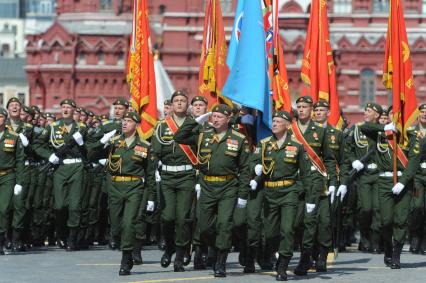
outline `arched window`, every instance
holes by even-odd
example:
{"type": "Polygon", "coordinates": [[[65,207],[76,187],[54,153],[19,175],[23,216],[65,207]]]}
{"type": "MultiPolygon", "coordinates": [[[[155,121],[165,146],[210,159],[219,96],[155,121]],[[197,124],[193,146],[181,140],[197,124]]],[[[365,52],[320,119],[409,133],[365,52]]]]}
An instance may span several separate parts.
{"type": "Polygon", "coordinates": [[[376,13],[385,13],[389,12],[389,1],[387,0],[373,0],[373,12],[376,13]]]}
{"type": "Polygon", "coordinates": [[[352,11],[352,0],[334,0],[333,5],[333,12],[337,14],[350,14],[352,11]]]}
{"type": "Polygon", "coordinates": [[[112,0],[100,0],[100,10],[112,10],[112,0]]]}
{"type": "Polygon", "coordinates": [[[375,92],[376,88],[375,83],[376,76],[374,71],[371,69],[365,69],[361,71],[360,82],[360,108],[364,108],[367,103],[375,101],[375,92]]]}

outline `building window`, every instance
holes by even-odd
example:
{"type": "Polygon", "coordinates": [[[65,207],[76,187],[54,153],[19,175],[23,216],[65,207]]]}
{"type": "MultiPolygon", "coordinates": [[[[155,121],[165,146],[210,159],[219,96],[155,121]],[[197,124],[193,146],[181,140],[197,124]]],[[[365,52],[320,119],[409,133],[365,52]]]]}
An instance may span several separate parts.
{"type": "Polygon", "coordinates": [[[78,57],[77,64],[81,65],[85,65],[86,63],[86,55],[84,53],[80,53],[78,57]]]}
{"type": "Polygon", "coordinates": [[[369,102],[374,102],[375,100],[375,81],[376,77],[374,71],[370,69],[365,69],[361,71],[360,84],[360,106],[361,108],[365,108],[366,104],[369,102]]]}
{"type": "Polygon", "coordinates": [[[22,105],[25,105],[25,93],[18,93],[18,99],[21,101],[22,105]]]}
{"type": "Polygon", "coordinates": [[[348,14],[352,12],[352,0],[334,0],[333,5],[333,12],[337,14],[348,14]]]}
{"type": "MultiPolygon", "coordinates": [[[[222,13],[232,13],[233,9],[233,0],[220,0],[221,8],[222,13]]],[[[205,11],[207,1],[212,1],[210,0],[204,0],[203,3],[203,11],[205,11]]]]}
{"type": "Polygon", "coordinates": [[[18,18],[19,16],[19,1],[15,0],[4,0],[0,2],[0,18],[18,18]]]}
{"type": "Polygon", "coordinates": [[[98,52],[97,55],[98,61],[98,65],[105,65],[105,61],[104,54],[100,52],[98,52]]]}
{"type": "Polygon", "coordinates": [[[387,0],[373,0],[373,13],[385,13],[389,12],[389,1],[387,0]]]}
{"type": "Polygon", "coordinates": [[[112,0],[100,0],[100,10],[112,10],[112,0]]]}
{"type": "Polygon", "coordinates": [[[117,57],[117,65],[120,66],[124,66],[124,54],[121,52],[120,52],[117,57]]]}

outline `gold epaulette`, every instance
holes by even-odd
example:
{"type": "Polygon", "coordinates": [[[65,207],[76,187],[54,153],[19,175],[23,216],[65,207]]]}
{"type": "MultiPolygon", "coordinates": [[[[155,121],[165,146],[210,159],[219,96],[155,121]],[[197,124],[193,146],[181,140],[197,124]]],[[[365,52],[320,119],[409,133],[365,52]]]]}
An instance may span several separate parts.
{"type": "Polygon", "coordinates": [[[148,147],[152,146],[151,145],[148,141],[144,140],[143,138],[139,136],[139,139],[140,143],[141,143],[147,146],[148,147]]]}
{"type": "Polygon", "coordinates": [[[8,132],[10,134],[16,136],[18,136],[18,132],[17,134],[13,129],[9,129],[8,132]]]}
{"type": "Polygon", "coordinates": [[[262,143],[266,143],[270,141],[271,137],[270,135],[269,137],[267,137],[261,140],[260,142],[262,143]]]}
{"type": "Polygon", "coordinates": [[[244,139],[245,138],[247,137],[245,135],[238,132],[234,130],[232,130],[232,134],[236,135],[236,136],[244,139]]]}
{"type": "Polygon", "coordinates": [[[297,138],[295,137],[296,136],[292,134],[291,137],[291,141],[297,144],[298,144],[302,145],[301,144],[298,139],[297,141],[297,138]]]}
{"type": "Polygon", "coordinates": [[[83,127],[86,128],[87,126],[84,122],[80,122],[79,125],[79,127],[83,127]]]}
{"type": "Polygon", "coordinates": [[[115,141],[121,138],[121,137],[122,136],[118,135],[113,137],[112,136],[111,141],[115,141]]]}

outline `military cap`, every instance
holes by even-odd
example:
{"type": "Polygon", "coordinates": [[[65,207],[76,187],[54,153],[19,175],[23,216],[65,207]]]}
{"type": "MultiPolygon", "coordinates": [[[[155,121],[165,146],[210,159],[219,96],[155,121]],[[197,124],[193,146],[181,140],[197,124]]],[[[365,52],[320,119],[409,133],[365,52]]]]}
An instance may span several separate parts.
{"type": "Polygon", "coordinates": [[[290,113],[289,113],[286,111],[279,111],[275,112],[273,116],[274,118],[277,117],[282,118],[290,122],[291,122],[291,117],[290,113]]]}
{"type": "Polygon", "coordinates": [[[129,118],[136,122],[136,123],[140,123],[141,121],[140,115],[135,112],[126,112],[124,116],[124,118],[129,118]]]}
{"type": "Polygon", "coordinates": [[[118,99],[114,101],[113,105],[121,105],[126,107],[127,109],[130,106],[129,101],[127,99],[123,98],[118,98],[118,99]]]}
{"type": "Polygon", "coordinates": [[[2,107],[0,107],[0,115],[3,115],[6,119],[8,116],[8,112],[2,107]]]}
{"type": "Polygon", "coordinates": [[[296,103],[302,102],[307,103],[308,103],[312,104],[313,102],[312,98],[309,96],[301,96],[303,97],[299,97],[296,101],[296,103]]]}
{"type": "Polygon", "coordinates": [[[109,120],[108,115],[102,114],[104,115],[99,115],[100,119],[103,120],[108,120],[108,118],[109,120]]]}
{"type": "Polygon", "coordinates": [[[62,106],[63,104],[67,104],[73,107],[74,108],[76,108],[76,104],[74,100],[72,99],[65,99],[61,101],[60,105],[62,106]]]}
{"type": "Polygon", "coordinates": [[[183,96],[187,98],[188,97],[186,93],[184,91],[178,90],[179,91],[175,91],[172,95],[171,98],[171,102],[173,102],[173,99],[178,96],[183,96]]]}
{"type": "Polygon", "coordinates": [[[170,99],[166,99],[164,102],[164,105],[171,105],[171,100],[170,99]]]}
{"type": "Polygon", "coordinates": [[[82,108],[78,107],[75,109],[75,112],[81,113],[82,112],[82,108]]]}
{"type": "Polygon", "coordinates": [[[8,108],[9,104],[13,102],[16,102],[20,104],[21,105],[22,105],[21,101],[17,98],[15,97],[13,97],[9,99],[7,103],[6,108],[8,108]]]}
{"type": "Polygon", "coordinates": [[[41,112],[39,107],[35,105],[31,106],[31,108],[32,108],[34,112],[39,113],[41,112]]]}
{"type": "Polygon", "coordinates": [[[373,102],[369,102],[369,104],[368,102],[365,108],[369,108],[373,110],[381,115],[383,112],[383,108],[378,104],[373,102]]]}
{"type": "Polygon", "coordinates": [[[32,108],[27,106],[23,106],[22,110],[26,113],[33,117],[34,117],[35,113],[33,109],[32,108]]]}
{"type": "Polygon", "coordinates": [[[219,105],[215,105],[212,109],[212,112],[218,112],[223,114],[227,116],[230,116],[232,114],[232,110],[231,109],[228,105],[224,104],[217,104],[219,105]]]}
{"type": "Polygon", "coordinates": [[[88,113],[89,116],[91,117],[95,117],[95,115],[93,111],[89,110],[88,113]]]}
{"type": "Polygon", "coordinates": [[[191,105],[196,102],[199,101],[203,102],[207,105],[208,105],[208,101],[205,97],[201,96],[194,96],[191,101],[191,105]]]}
{"type": "Polygon", "coordinates": [[[40,117],[46,119],[47,118],[46,113],[42,112],[40,112],[40,117]]]}
{"type": "Polygon", "coordinates": [[[100,116],[101,115],[94,115],[92,121],[101,121],[102,120],[100,116]]]}
{"type": "Polygon", "coordinates": [[[51,118],[56,119],[56,116],[52,113],[45,113],[46,118],[51,118]]]}
{"type": "Polygon", "coordinates": [[[83,108],[81,108],[81,112],[84,112],[88,117],[89,115],[89,113],[87,109],[83,108]]]}
{"type": "Polygon", "coordinates": [[[419,111],[422,110],[426,109],[426,103],[422,103],[424,104],[421,104],[418,108],[419,111]]]}
{"type": "Polygon", "coordinates": [[[314,107],[314,109],[318,107],[323,107],[330,108],[330,105],[328,101],[324,100],[320,100],[316,102],[313,107],[314,107]]]}
{"type": "Polygon", "coordinates": [[[389,110],[387,109],[383,109],[382,114],[381,112],[381,116],[388,116],[389,114],[389,110]]]}

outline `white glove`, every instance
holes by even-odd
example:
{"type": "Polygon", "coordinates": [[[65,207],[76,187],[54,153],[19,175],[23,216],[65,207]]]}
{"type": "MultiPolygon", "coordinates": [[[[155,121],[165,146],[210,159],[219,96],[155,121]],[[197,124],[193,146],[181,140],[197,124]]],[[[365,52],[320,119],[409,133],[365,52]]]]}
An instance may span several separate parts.
{"type": "Polygon", "coordinates": [[[254,191],[257,189],[257,185],[258,185],[256,181],[255,180],[251,180],[250,183],[251,190],[254,191]]]}
{"type": "Polygon", "coordinates": [[[98,163],[103,166],[105,166],[107,161],[106,159],[101,159],[97,161],[99,162],[98,163]]]}
{"type": "Polygon", "coordinates": [[[51,153],[51,155],[48,160],[49,160],[50,163],[55,164],[53,165],[59,164],[60,159],[53,153],[52,155],[51,153]]]}
{"type": "Polygon", "coordinates": [[[237,204],[237,208],[245,208],[247,204],[247,200],[239,198],[238,199],[237,204]]]}
{"type": "Polygon", "coordinates": [[[330,203],[333,204],[335,195],[335,188],[336,190],[335,186],[329,186],[328,189],[327,195],[330,196],[330,203]]]}
{"type": "Polygon", "coordinates": [[[162,163],[160,159],[158,162],[157,168],[160,168],[162,165],[162,163]]]}
{"type": "Polygon", "coordinates": [[[148,201],[147,203],[146,210],[149,212],[153,212],[155,207],[155,205],[154,201],[148,201]]]}
{"type": "Polygon", "coordinates": [[[390,131],[397,132],[397,130],[394,123],[392,122],[390,123],[385,125],[384,128],[385,131],[390,131]]]}
{"type": "Polygon", "coordinates": [[[212,114],[212,112],[207,112],[209,113],[206,113],[196,118],[195,117],[195,121],[199,124],[203,124],[207,121],[208,121],[209,118],[212,114]]]}
{"type": "Polygon", "coordinates": [[[83,137],[80,132],[75,132],[77,133],[74,133],[72,137],[73,137],[76,142],[79,146],[82,146],[84,143],[83,137]]]}
{"type": "Polygon", "coordinates": [[[261,164],[257,164],[254,169],[256,176],[260,176],[262,175],[263,167],[261,164]]]}
{"type": "Polygon", "coordinates": [[[337,192],[336,196],[339,197],[340,195],[340,199],[342,202],[347,192],[347,186],[345,185],[340,185],[337,192]]]}
{"type": "Polygon", "coordinates": [[[357,170],[357,172],[361,171],[364,167],[364,164],[358,160],[356,160],[352,162],[352,168],[357,170]]]}
{"type": "Polygon", "coordinates": [[[19,137],[23,146],[26,147],[27,147],[29,143],[28,139],[23,133],[19,133],[19,137]]]}
{"type": "Polygon", "coordinates": [[[14,195],[16,195],[16,196],[20,194],[21,194],[22,190],[22,186],[18,184],[17,183],[14,187],[14,195]]]}
{"type": "Polygon", "coordinates": [[[195,189],[197,200],[199,199],[201,192],[201,188],[200,184],[196,184],[195,187],[195,189]]]}
{"type": "Polygon", "coordinates": [[[158,170],[156,170],[155,173],[155,180],[157,183],[161,182],[161,176],[158,170]]]}
{"type": "Polygon", "coordinates": [[[392,193],[396,195],[399,195],[401,193],[405,186],[404,184],[398,182],[397,185],[396,183],[392,189],[392,193]]]}
{"type": "Polygon", "coordinates": [[[306,204],[306,211],[308,214],[313,212],[316,206],[315,204],[307,203],[306,204]]]}
{"type": "Polygon", "coordinates": [[[105,144],[115,135],[116,131],[117,130],[112,130],[114,131],[111,131],[107,133],[104,134],[100,141],[103,144],[105,144]]]}

